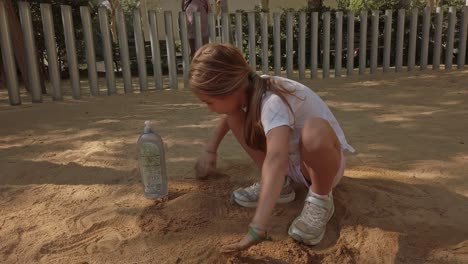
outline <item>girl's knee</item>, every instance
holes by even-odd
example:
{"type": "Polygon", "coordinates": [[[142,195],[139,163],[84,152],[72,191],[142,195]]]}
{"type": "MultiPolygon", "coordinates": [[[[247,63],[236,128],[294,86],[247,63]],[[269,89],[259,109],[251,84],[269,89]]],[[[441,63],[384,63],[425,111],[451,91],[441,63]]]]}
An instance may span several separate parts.
{"type": "Polygon", "coordinates": [[[301,142],[302,148],[308,152],[316,152],[320,151],[324,149],[329,149],[340,148],[340,144],[338,139],[333,129],[327,120],[320,118],[311,118],[306,121],[304,125],[301,135],[301,142]]]}

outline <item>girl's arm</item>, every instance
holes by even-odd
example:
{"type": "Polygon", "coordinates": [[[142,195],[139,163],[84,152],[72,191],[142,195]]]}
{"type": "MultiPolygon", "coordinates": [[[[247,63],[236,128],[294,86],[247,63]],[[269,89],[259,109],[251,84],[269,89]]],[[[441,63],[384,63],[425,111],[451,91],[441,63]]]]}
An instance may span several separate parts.
{"type": "Polygon", "coordinates": [[[262,167],[261,189],[258,206],[252,222],[253,229],[267,230],[268,224],[273,210],[277,200],[279,197],[284,181],[284,179],[288,172],[288,155],[290,131],[290,127],[286,126],[282,126],[271,129],[266,136],[267,150],[265,160],[262,167]]]}
{"type": "Polygon", "coordinates": [[[196,172],[195,178],[203,178],[211,174],[216,167],[217,154],[217,150],[222,140],[229,130],[228,122],[227,121],[227,117],[223,117],[216,127],[215,132],[211,140],[207,143],[203,152],[200,156],[198,160],[195,165],[195,174],[196,172]]]}
{"type": "Polygon", "coordinates": [[[288,168],[288,156],[290,129],[287,125],[271,129],[266,135],[267,145],[267,153],[262,168],[261,190],[258,205],[248,234],[241,240],[235,243],[223,247],[221,251],[226,253],[244,250],[268,238],[267,233],[269,221],[273,210],[281,191],[288,168]]]}
{"type": "Polygon", "coordinates": [[[205,149],[206,152],[212,153],[216,153],[219,146],[221,142],[229,130],[230,130],[227,119],[227,116],[224,116],[218,124],[216,128],[213,136],[210,141],[206,144],[205,149]]]}

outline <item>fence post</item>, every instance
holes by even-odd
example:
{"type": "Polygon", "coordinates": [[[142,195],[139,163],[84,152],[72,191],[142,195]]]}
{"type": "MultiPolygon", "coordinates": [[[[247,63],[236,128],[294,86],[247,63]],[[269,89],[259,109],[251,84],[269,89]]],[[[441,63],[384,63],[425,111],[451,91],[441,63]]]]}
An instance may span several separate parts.
{"type": "Polygon", "coordinates": [[[388,72],[390,67],[390,62],[391,42],[392,21],[392,10],[386,10],[385,13],[385,18],[384,47],[383,69],[383,72],[388,72]]]}
{"type": "Polygon", "coordinates": [[[209,12],[208,15],[208,19],[209,35],[209,39],[210,43],[212,43],[216,42],[216,30],[215,17],[213,12],[209,12]]]}
{"type": "Polygon", "coordinates": [[[255,73],[256,69],[256,56],[255,29],[255,13],[253,12],[249,12],[248,15],[248,22],[249,30],[248,34],[249,38],[249,62],[250,66],[255,73]]]}
{"type": "Polygon", "coordinates": [[[21,99],[19,91],[16,67],[11,39],[10,31],[9,22],[4,2],[0,1],[0,48],[2,55],[2,61],[4,65],[5,76],[7,91],[8,89],[9,103],[12,105],[21,105],[21,99]]]}
{"type": "Polygon", "coordinates": [[[460,28],[459,48],[458,59],[457,58],[458,69],[462,69],[463,68],[465,64],[465,60],[467,44],[467,38],[468,18],[468,6],[463,7],[463,11],[460,28]]]}
{"type": "Polygon", "coordinates": [[[347,15],[347,67],[347,76],[351,76],[353,75],[354,67],[354,32],[355,26],[354,13],[350,10],[347,15]]]}
{"type": "Polygon", "coordinates": [[[100,7],[98,10],[99,16],[100,28],[102,37],[104,54],[104,58],[106,75],[107,87],[108,95],[112,95],[116,93],[115,80],[115,74],[113,66],[113,59],[111,42],[109,26],[107,14],[107,9],[104,7],[100,7]]]}
{"type": "Polygon", "coordinates": [[[280,76],[281,74],[281,49],[280,28],[280,13],[275,12],[273,15],[273,23],[274,51],[274,61],[275,75],[280,76]]]}
{"type": "Polygon", "coordinates": [[[133,18],[134,33],[136,52],[138,67],[139,77],[140,91],[147,91],[148,89],[147,73],[146,62],[145,47],[142,29],[141,27],[141,23],[140,10],[136,8],[133,12],[133,18]]]}
{"type": "Polygon", "coordinates": [[[149,11],[150,34],[151,47],[152,55],[153,73],[155,82],[155,86],[157,90],[162,89],[162,81],[161,58],[159,38],[159,34],[158,29],[156,11],[149,11]]]}
{"type": "Polygon", "coordinates": [[[365,73],[366,68],[366,64],[367,56],[366,58],[367,42],[367,20],[368,12],[366,11],[361,11],[360,16],[360,36],[359,57],[359,74],[361,75],[365,73]]]}
{"type": "Polygon", "coordinates": [[[183,73],[184,87],[188,89],[189,73],[189,66],[190,62],[188,34],[187,21],[186,13],[184,12],[179,12],[180,37],[181,41],[181,45],[183,64],[183,73]]]}
{"type": "Polygon", "coordinates": [[[456,11],[455,7],[449,7],[448,27],[447,44],[446,52],[445,57],[445,69],[447,70],[452,68],[453,60],[454,37],[455,26],[456,22],[456,11]]]}
{"type": "Polygon", "coordinates": [[[293,56],[294,58],[293,51],[293,16],[292,12],[288,12],[287,14],[286,27],[286,52],[287,70],[286,68],[288,78],[292,78],[293,72],[293,56]]]}
{"type": "Polygon", "coordinates": [[[88,81],[90,90],[90,94],[94,96],[99,95],[99,90],[97,72],[96,62],[96,58],[94,44],[94,38],[93,36],[91,20],[89,8],[86,6],[80,6],[80,13],[83,26],[83,33],[85,42],[86,58],[87,65],[88,71],[88,81]]]}
{"type": "MultiPolygon", "coordinates": [[[[25,45],[28,70],[29,84],[31,88],[31,96],[32,102],[42,102],[41,82],[40,79],[36,52],[35,43],[31,18],[31,13],[29,3],[20,1],[18,3],[21,26],[23,33],[25,45]]],[[[69,68],[70,66],[70,59],[69,61],[69,68]]],[[[69,73],[72,74],[72,72],[69,73]]]]}
{"type": "Polygon", "coordinates": [[[124,83],[124,93],[131,93],[133,89],[132,86],[132,77],[130,67],[129,51],[126,26],[125,20],[122,8],[118,8],[116,11],[116,18],[118,35],[119,43],[119,51],[121,59],[121,63],[123,79],[124,83]]]}
{"type": "Polygon", "coordinates": [[[176,68],[176,59],[173,28],[172,17],[172,12],[170,11],[165,11],[164,14],[165,28],[166,36],[166,40],[167,56],[169,72],[169,81],[171,89],[178,89],[178,84],[176,68]]]}
{"type": "Polygon", "coordinates": [[[373,10],[372,13],[372,39],[371,46],[370,69],[370,73],[373,74],[376,72],[378,61],[378,49],[379,41],[378,37],[379,33],[379,11],[377,10],[373,10]]]}
{"type": "Polygon", "coordinates": [[[243,45],[242,26],[242,14],[238,12],[235,14],[236,24],[236,28],[235,32],[236,38],[236,46],[242,53],[243,51],[243,45]]]}
{"type": "Polygon", "coordinates": [[[405,9],[402,9],[398,10],[398,18],[397,33],[396,54],[395,70],[396,72],[400,72],[402,71],[403,61],[403,49],[404,45],[405,27],[405,9]]]}
{"type": "Polygon", "coordinates": [[[411,18],[410,31],[409,42],[408,63],[408,71],[412,71],[414,68],[415,64],[416,50],[417,30],[418,10],[416,9],[412,9],[411,18]]]}
{"type": "Polygon", "coordinates": [[[422,35],[421,50],[420,69],[423,70],[427,69],[428,59],[429,40],[430,36],[429,37],[430,32],[431,18],[431,11],[430,7],[426,6],[424,9],[423,22],[422,35]]]}
{"type": "Polygon", "coordinates": [[[222,15],[221,19],[222,21],[222,42],[225,43],[230,43],[230,26],[229,15],[227,12],[223,12],[222,15]]]}
{"type": "Polygon", "coordinates": [[[335,32],[335,78],[337,77],[341,77],[342,59],[342,43],[343,13],[339,10],[337,13],[336,11],[335,32]]]}
{"type": "Polygon", "coordinates": [[[62,96],[60,82],[60,70],[58,64],[58,62],[54,27],[52,13],[51,4],[45,4],[40,4],[42,23],[43,21],[44,42],[46,47],[48,66],[49,75],[51,83],[52,97],[53,100],[63,100],[62,96]]]}
{"type": "Polygon", "coordinates": [[[298,53],[299,78],[301,79],[305,78],[305,53],[306,33],[306,25],[307,27],[306,20],[306,16],[305,12],[300,12],[299,19],[299,55],[298,53]]]}
{"type": "Polygon", "coordinates": [[[329,76],[330,56],[330,12],[326,12],[324,13],[323,14],[323,55],[322,74],[323,78],[328,78],[329,76]]]}
{"type": "Polygon", "coordinates": [[[261,12],[261,28],[262,48],[262,71],[264,74],[268,74],[269,70],[269,64],[268,59],[269,61],[268,54],[268,13],[261,12]]]}
{"type": "Polygon", "coordinates": [[[311,52],[310,56],[311,62],[311,78],[315,78],[317,77],[318,67],[318,23],[318,12],[313,12],[311,18],[311,27],[312,25],[311,32],[311,52]]]}
{"type": "Polygon", "coordinates": [[[443,11],[440,7],[436,7],[436,19],[435,28],[434,43],[433,64],[433,70],[441,68],[440,67],[441,45],[442,39],[442,31],[443,15],[443,11]]]}
{"type": "Polygon", "coordinates": [[[79,76],[77,57],[75,42],[74,25],[73,26],[72,13],[71,6],[66,5],[62,5],[61,9],[64,31],[65,40],[67,55],[68,64],[70,76],[70,79],[72,87],[72,97],[75,99],[81,99],[81,92],[79,76]]]}
{"type": "MultiPolygon", "coordinates": [[[[193,12],[193,16],[195,27],[195,49],[197,50],[203,45],[201,29],[201,17],[200,12],[193,12]]],[[[194,51],[193,54],[195,53],[194,51]]]]}

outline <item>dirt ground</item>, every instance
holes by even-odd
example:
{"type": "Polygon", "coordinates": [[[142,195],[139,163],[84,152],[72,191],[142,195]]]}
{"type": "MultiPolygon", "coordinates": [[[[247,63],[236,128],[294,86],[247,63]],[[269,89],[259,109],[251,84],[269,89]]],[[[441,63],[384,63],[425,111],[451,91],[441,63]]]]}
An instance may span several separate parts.
{"type": "MultiPolygon", "coordinates": [[[[346,153],[348,160],[344,178],[334,191],[336,211],[328,225],[324,241],[312,248],[295,242],[286,234],[289,224],[301,211],[306,192],[304,187],[296,185],[297,198],[293,203],[279,206],[274,211],[272,241],[259,244],[240,254],[224,255],[219,252],[219,246],[243,237],[255,210],[232,205],[229,198],[232,190],[253,183],[260,174],[230,133],[221,145],[218,164],[220,173],[202,181],[194,180],[193,165],[219,117],[210,112],[187,91],[160,91],[141,94],[90,97],[85,94],[81,100],[72,100],[67,97],[61,102],[52,102],[47,96],[44,103],[34,104],[26,102],[20,106],[8,106],[5,89],[0,91],[0,263],[468,263],[468,68],[464,70],[381,74],[322,80],[305,80],[331,107],[357,154],[346,153]],[[167,145],[167,161],[170,193],[168,202],[158,203],[144,198],[136,161],[136,141],[146,120],[152,120],[167,145]]],[[[83,94],[87,90],[83,81],[83,94]]]]}

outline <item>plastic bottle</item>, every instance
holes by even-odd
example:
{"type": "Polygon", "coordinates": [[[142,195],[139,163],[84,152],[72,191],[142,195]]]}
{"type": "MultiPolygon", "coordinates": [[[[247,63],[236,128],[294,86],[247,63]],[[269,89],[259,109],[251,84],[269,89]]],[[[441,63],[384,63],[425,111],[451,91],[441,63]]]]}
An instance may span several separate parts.
{"type": "Polygon", "coordinates": [[[144,193],[147,198],[152,199],[156,199],[166,197],[168,194],[168,184],[167,180],[165,158],[164,144],[160,135],[152,130],[150,121],[145,121],[144,131],[137,141],[140,173],[144,187],[144,193]]]}

